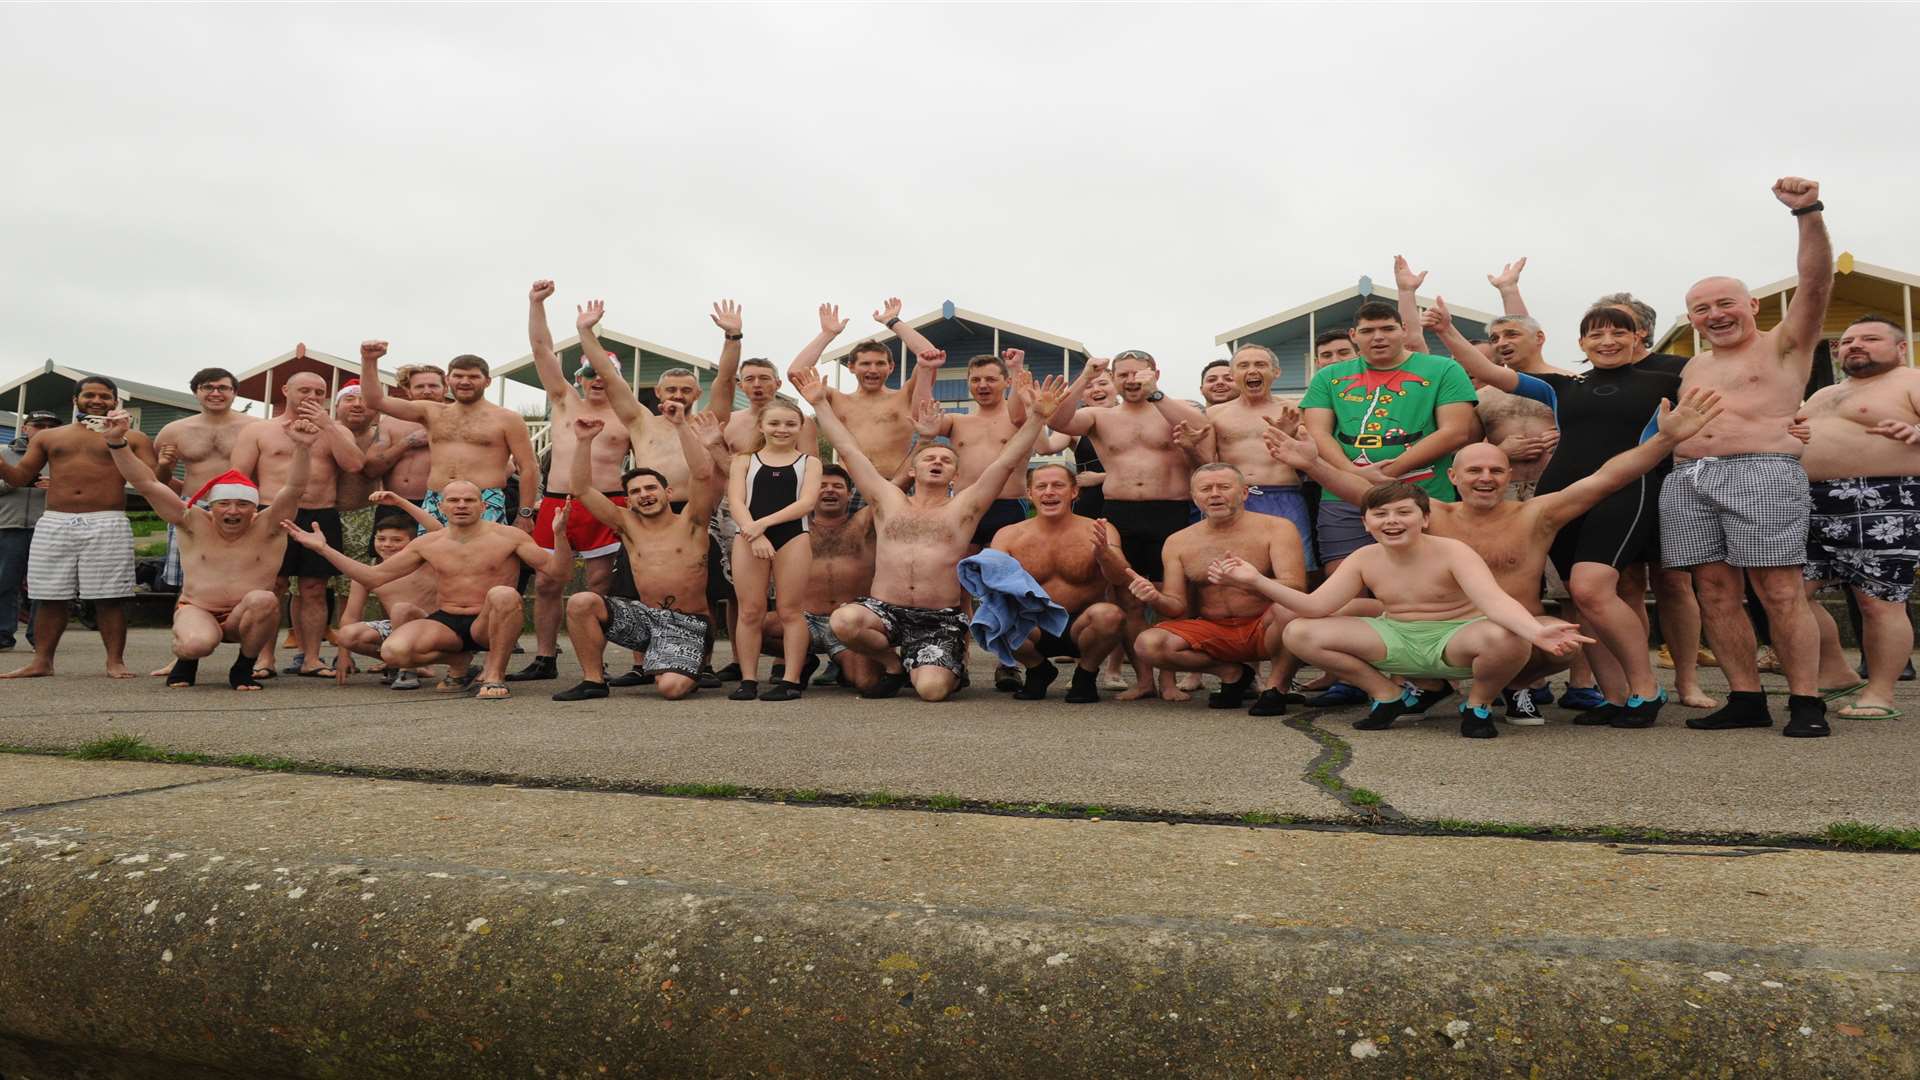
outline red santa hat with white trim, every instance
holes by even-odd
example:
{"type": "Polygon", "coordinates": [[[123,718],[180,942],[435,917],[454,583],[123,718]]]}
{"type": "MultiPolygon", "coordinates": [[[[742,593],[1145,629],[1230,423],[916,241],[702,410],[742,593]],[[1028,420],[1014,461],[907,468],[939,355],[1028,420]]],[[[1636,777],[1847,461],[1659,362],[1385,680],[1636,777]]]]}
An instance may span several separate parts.
{"type": "Polygon", "coordinates": [[[349,380],[341,386],[334,396],[334,401],[336,405],[347,396],[363,394],[359,379],[355,378],[349,380]]]}
{"type": "Polygon", "coordinates": [[[229,500],[244,500],[259,504],[259,488],[248,476],[236,470],[230,470],[210,480],[189,502],[190,505],[205,506],[214,501],[229,500]]]}

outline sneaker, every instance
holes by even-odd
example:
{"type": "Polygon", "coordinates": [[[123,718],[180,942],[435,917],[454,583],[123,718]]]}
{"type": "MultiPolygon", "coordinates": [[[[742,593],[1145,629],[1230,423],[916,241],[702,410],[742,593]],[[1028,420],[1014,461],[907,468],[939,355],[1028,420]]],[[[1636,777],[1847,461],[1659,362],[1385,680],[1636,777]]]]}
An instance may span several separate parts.
{"type": "MultiPolygon", "coordinates": [[[[606,684],[611,688],[626,688],[650,685],[655,681],[655,676],[644,672],[640,667],[636,666],[626,672],[607,680],[606,684]]],[[[716,680],[713,686],[717,688],[719,684],[716,680]]]]}
{"type": "Polygon", "coordinates": [[[418,674],[414,670],[408,669],[392,675],[392,680],[389,685],[391,689],[398,691],[418,690],[421,684],[418,674]]]}
{"type": "Polygon", "coordinates": [[[1324,691],[1307,699],[1304,703],[1309,708],[1323,708],[1365,704],[1371,700],[1367,692],[1355,686],[1341,682],[1336,682],[1324,691]]]}
{"type": "Polygon", "coordinates": [[[1103,671],[1097,678],[1097,688],[1101,690],[1114,691],[1124,691],[1133,685],[1122,675],[1103,671]]]}
{"type": "Polygon", "coordinates": [[[1414,688],[1416,696],[1408,711],[1409,714],[1424,714],[1434,705],[1453,695],[1455,691],[1451,684],[1444,683],[1441,687],[1434,690],[1414,688]]]}
{"type": "Polygon", "coordinates": [[[1395,720],[1412,712],[1419,698],[1419,691],[1411,685],[1406,685],[1401,697],[1391,700],[1380,700],[1370,699],[1371,705],[1367,716],[1353,723],[1355,730],[1385,730],[1390,728],[1395,720]]]}
{"type": "Polygon", "coordinates": [[[1099,702],[1096,675],[1077,666],[1074,666],[1069,689],[1064,698],[1065,702],[1078,704],[1099,702]]]}
{"type": "Polygon", "coordinates": [[[1504,718],[1507,723],[1517,726],[1543,726],[1547,721],[1534,698],[1534,690],[1524,688],[1517,690],[1507,690],[1503,696],[1505,709],[1504,718]]]}
{"type": "Polygon", "coordinates": [[[910,680],[907,673],[904,669],[898,672],[883,672],[871,688],[860,692],[858,696],[864,699],[886,699],[896,697],[910,680]]]}
{"type": "Polygon", "coordinates": [[[1552,705],[1555,699],[1550,684],[1544,683],[1539,686],[1529,689],[1535,705],[1542,708],[1552,705]]]}
{"type": "Polygon", "coordinates": [[[558,678],[557,663],[557,656],[542,656],[536,655],[528,664],[519,671],[508,674],[505,678],[506,682],[544,681],[558,678]]]}
{"type": "Polygon", "coordinates": [[[1658,650],[1654,658],[1654,662],[1657,667],[1671,670],[1676,666],[1671,652],[1668,646],[1663,643],[1658,650]]]}
{"type": "Polygon", "coordinates": [[[1560,696],[1559,703],[1562,708],[1574,711],[1586,711],[1605,705],[1606,700],[1597,687],[1574,687],[1570,685],[1560,696]]]}
{"type": "Polygon", "coordinates": [[[1493,721],[1490,708],[1484,705],[1475,706],[1463,702],[1459,707],[1461,722],[1459,733],[1462,737],[1476,739],[1491,739],[1498,736],[1498,730],[1493,721]]]}
{"type": "Polygon", "coordinates": [[[1759,650],[1756,657],[1756,666],[1761,673],[1778,673],[1782,670],[1779,658],[1772,646],[1762,646],[1759,650]]]}
{"type": "Polygon", "coordinates": [[[1610,726],[1617,728],[1634,729],[1642,729],[1654,726],[1661,708],[1667,703],[1667,696],[1663,688],[1652,699],[1644,699],[1636,695],[1630,696],[1622,712],[1613,719],[1610,726]]]}
{"type": "Polygon", "coordinates": [[[297,652],[292,655],[291,662],[281,669],[281,674],[298,675],[304,666],[304,653],[297,652]]]}

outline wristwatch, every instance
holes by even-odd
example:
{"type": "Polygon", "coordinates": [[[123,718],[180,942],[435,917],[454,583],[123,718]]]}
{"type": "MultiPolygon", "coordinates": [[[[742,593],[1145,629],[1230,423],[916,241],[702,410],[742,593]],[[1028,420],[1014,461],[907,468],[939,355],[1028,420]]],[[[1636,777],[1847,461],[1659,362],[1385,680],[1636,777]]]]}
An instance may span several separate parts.
{"type": "Polygon", "coordinates": [[[743,333],[726,333],[724,336],[725,340],[732,341],[738,341],[743,339],[743,333]]]}
{"type": "Polygon", "coordinates": [[[896,316],[888,319],[883,323],[884,327],[890,330],[902,320],[896,316]]]}
{"type": "Polygon", "coordinates": [[[519,519],[532,519],[536,517],[538,512],[536,508],[528,507],[522,507],[516,512],[519,519]]]}
{"type": "Polygon", "coordinates": [[[1151,403],[1156,403],[1162,401],[1165,396],[1163,392],[1156,389],[1147,396],[1145,400],[1151,403]]]}

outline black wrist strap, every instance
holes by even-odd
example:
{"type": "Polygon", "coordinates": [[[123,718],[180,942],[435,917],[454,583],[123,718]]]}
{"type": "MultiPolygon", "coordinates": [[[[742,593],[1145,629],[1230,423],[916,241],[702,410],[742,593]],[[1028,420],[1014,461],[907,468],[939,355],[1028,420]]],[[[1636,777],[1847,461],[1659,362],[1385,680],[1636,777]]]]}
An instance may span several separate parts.
{"type": "Polygon", "coordinates": [[[733,341],[738,341],[743,339],[743,333],[726,333],[724,336],[726,340],[733,341]]]}
{"type": "Polygon", "coordinates": [[[112,443],[106,443],[106,446],[111,450],[125,449],[129,446],[128,442],[124,441],[118,444],[112,443]]]}
{"type": "Polygon", "coordinates": [[[1813,213],[1822,212],[1824,209],[1824,204],[1820,201],[1816,201],[1807,206],[1792,210],[1792,216],[1799,217],[1813,213]]]}
{"type": "Polygon", "coordinates": [[[901,320],[899,317],[891,317],[883,323],[884,327],[890,330],[894,328],[901,320]]]}

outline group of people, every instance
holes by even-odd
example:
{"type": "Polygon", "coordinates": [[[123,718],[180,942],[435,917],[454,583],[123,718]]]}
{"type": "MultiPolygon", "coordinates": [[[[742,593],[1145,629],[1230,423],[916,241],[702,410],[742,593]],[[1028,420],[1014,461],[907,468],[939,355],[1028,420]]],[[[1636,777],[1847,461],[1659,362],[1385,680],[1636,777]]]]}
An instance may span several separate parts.
{"type": "Polygon", "coordinates": [[[39,430],[0,466],[5,484],[46,489],[28,563],[36,657],[9,677],[51,674],[69,599],[96,600],[111,674],[125,677],[122,598],[133,591],[125,484],[169,523],[180,577],[168,686],[193,686],[199,662],[224,641],[240,646],[227,682],[248,691],[276,673],[272,653],[287,593],[302,675],[345,678],[351,658],[322,663],[323,645],[377,659],[397,690],[444,664],[435,689],[503,700],[512,683],[556,678],[562,624],[584,675],[555,700],[605,698],[614,687],[651,684],[667,700],[734,683],[733,700],[786,701],[835,681],[871,697],[947,698],[966,684],[973,637],[999,658],[995,689],[1038,701],[1070,659],[1066,702],[1189,697],[1204,673],[1218,678],[1207,704],[1271,717],[1296,704],[1366,706],[1355,727],[1381,730],[1458,692],[1461,735],[1492,738],[1496,722],[1543,724],[1548,675],[1572,668],[1563,702],[1582,726],[1651,727],[1667,701],[1649,654],[1648,587],[1683,704],[1713,710],[1686,722],[1705,730],[1771,726],[1747,602],[1757,600],[1788,683],[1786,735],[1827,735],[1826,701],[1857,693],[1839,716],[1894,717],[1893,688],[1913,646],[1906,606],[1920,544],[1920,389],[1899,324],[1869,315],[1842,330],[1832,351],[1846,379],[1805,396],[1832,289],[1833,261],[1816,183],[1789,176],[1772,189],[1796,221],[1799,285],[1781,323],[1761,332],[1756,301],[1737,279],[1710,276],[1689,289],[1685,307],[1705,349],[1691,359],[1653,354],[1654,310],[1628,293],[1605,295],[1579,321],[1584,372],[1553,366],[1518,289],[1523,260],[1488,278],[1504,302],[1482,341],[1463,337],[1440,299],[1423,311],[1415,295],[1426,277],[1396,258],[1397,303],[1373,299],[1314,342],[1315,370],[1300,401],[1275,395],[1279,358],[1255,343],[1205,367],[1197,403],[1166,394],[1155,357],[1137,349],[1087,361],[1074,379],[1033,376],[1018,349],[966,361],[970,412],[946,413],[932,395],[947,357],[885,302],[873,316],[917,362],[897,390],[893,351],[871,339],[850,351],[851,391],[828,387],[817,362],[849,323],[832,305],[784,375],[812,415],[777,395],[782,375],[768,359],[743,359],[740,306],[713,306],[722,349],[705,405],[693,370],[661,374],[645,403],[598,340],[599,300],[576,309],[583,364],[569,381],[545,318],[550,280],[529,291],[529,343],[550,407],[550,459],[543,475],[523,418],[484,399],[490,370],[478,356],[402,368],[395,388],[382,385],[383,341],[361,345],[361,378],[333,398],[317,375],[290,376],[279,413],[261,421],[233,413],[234,377],[214,367],[192,379],[203,411],[148,438],[132,428],[108,379],[79,383],[75,423],[39,430]],[[1847,665],[1817,590],[1847,586],[1863,615],[1864,682],[1847,665]],[[1702,630],[1731,687],[1724,704],[1703,693],[1696,678],[1702,630]],[[535,651],[524,669],[508,673],[531,583],[535,651]],[[631,670],[608,677],[607,645],[632,653],[631,670]],[[329,582],[352,582],[331,632],[329,582]],[[735,662],[712,669],[719,619],[735,662]]]}

